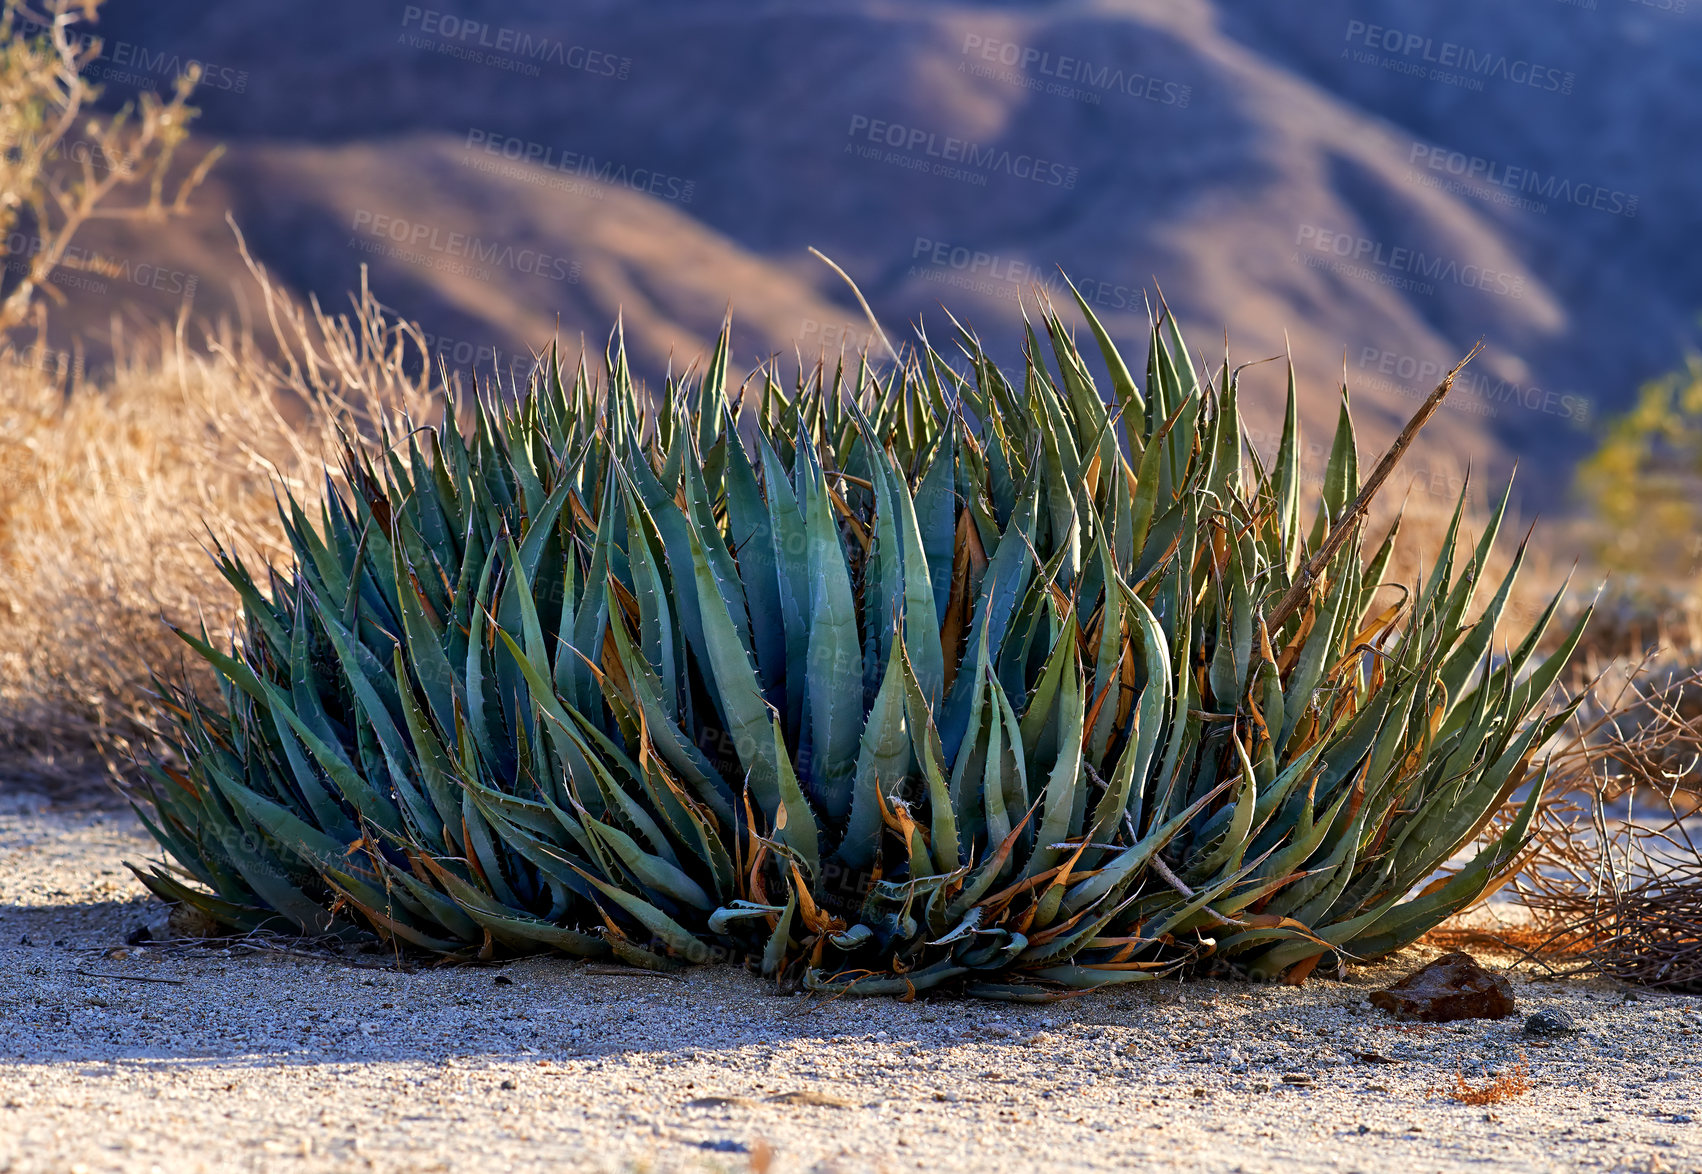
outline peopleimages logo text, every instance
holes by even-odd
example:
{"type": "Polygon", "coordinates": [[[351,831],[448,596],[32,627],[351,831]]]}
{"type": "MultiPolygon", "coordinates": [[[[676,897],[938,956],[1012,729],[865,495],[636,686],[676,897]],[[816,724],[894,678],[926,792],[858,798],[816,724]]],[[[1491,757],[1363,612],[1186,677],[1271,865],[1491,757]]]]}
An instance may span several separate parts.
{"type": "MultiPolygon", "coordinates": [[[[183,54],[173,49],[161,49],[123,40],[106,40],[89,31],[62,30],[68,44],[79,53],[94,55],[84,71],[89,77],[151,91],[159,90],[159,80],[175,82],[177,78],[198,70],[197,88],[244,94],[249,80],[249,72],[183,54]]],[[[38,30],[47,28],[26,12],[19,12],[22,21],[38,30]]]]}
{"type": "Polygon", "coordinates": [[[198,71],[198,88],[244,94],[250,77],[248,71],[184,56],[174,51],[157,49],[120,40],[108,46],[103,44],[102,60],[110,62],[110,66],[90,66],[91,70],[111,80],[120,80],[117,75],[127,69],[157,78],[174,79],[194,70],[198,71]]]}
{"type": "MultiPolygon", "coordinates": [[[[1191,86],[1066,54],[1057,54],[1031,46],[970,33],[964,36],[960,54],[973,62],[978,61],[1036,74],[1056,82],[1054,87],[1018,76],[1002,79],[1066,96],[1084,96],[1084,91],[1117,92],[1159,104],[1185,108],[1191,99],[1191,86]]],[[[970,68],[973,76],[1000,76],[992,70],[970,68]]]]}
{"type": "Polygon", "coordinates": [[[351,227],[357,233],[379,242],[388,241],[412,252],[421,263],[431,264],[428,254],[465,263],[448,271],[465,271],[478,276],[471,266],[495,266],[556,281],[577,282],[578,265],[540,250],[515,246],[456,231],[445,231],[434,225],[357,208],[351,227]]]}
{"type": "MultiPolygon", "coordinates": [[[[556,38],[541,36],[431,8],[407,5],[404,10],[401,26],[433,41],[438,51],[480,64],[498,65],[497,57],[508,58],[529,67],[523,71],[538,77],[540,64],[580,71],[596,76],[626,79],[630,74],[632,59],[581,45],[569,45],[556,38]]],[[[400,38],[414,47],[427,47],[411,37],[405,31],[400,38]]]]}
{"type": "Polygon", "coordinates": [[[467,340],[422,330],[420,336],[424,343],[426,354],[434,360],[440,359],[459,368],[472,368],[476,371],[488,371],[493,368],[507,370],[511,376],[528,374],[535,362],[531,355],[514,352],[506,352],[490,343],[477,343],[467,340]]]}
{"type": "Polygon", "coordinates": [[[1445,282],[1514,298],[1522,298],[1526,280],[1524,276],[1476,264],[1462,264],[1451,258],[1404,246],[1387,246],[1381,241],[1306,224],[1298,226],[1295,243],[1297,247],[1342,260],[1356,266],[1375,267],[1370,272],[1381,271],[1406,278],[1445,282]]]}
{"type": "MultiPolygon", "coordinates": [[[[1575,75],[1559,69],[1493,51],[1484,51],[1463,44],[1356,20],[1347,23],[1345,39],[1351,47],[1342,52],[1345,57],[1356,46],[1412,60],[1412,72],[1422,72],[1424,67],[1433,67],[1437,71],[1450,71],[1469,79],[1495,79],[1554,93],[1571,94],[1575,75]]],[[[1444,76],[1433,80],[1453,80],[1444,76]]]]}
{"type": "MultiPolygon", "coordinates": [[[[1510,406],[1557,417],[1582,427],[1588,424],[1592,414],[1590,401],[1583,395],[1546,389],[1505,379],[1483,370],[1466,369],[1456,376],[1454,386],[1479,401],[1456,399],[1446,406],[1479,415],[1499,416],[1498,407],[1510,406]]],[[[1446,372],[1448,366],[1435,358],[1421,358],[1373,346],[1364,346],[1359,355],[1358,364],[1361,369],[1400,380],[1400,384],[1383,382],[1383,389],[1414,398],[1424,397],[1446,372]]]]}
{"type": "Polygon", "coordinates": [[[884,160],[954,178],[972,178],[984,184],[986,175],[998,173],[1049,186],[1074,188],[1080,169],[1041,157],[994,146],[985,147],[969,140],[862,115],[853,115],[847,132],[850,139],[866,141],[869,146],[858,148],[848,142],[846,150],[867,157],[881,155],[881,147],[890,148],[884,160]]]}
{"type": "Polygon", "coordinates": [[[1629,218],[1637,216],[1639,197],[1619,190],[1543,173],[1527,167],[1507,164],[1415,141],[1409,153],[1409,164],[1463,180],[1472,180],[1530,195],[1629,218]]]}
{"type": "Polygon", "coordinates": [[[529,164],[575,178],[584,178],[682,203],[691,203],[695,191],[695,181],[644,167],[634,167],[609,159],[598,159],[588,154],[478,128],[469,128],[463,147],[504,161],[529,164]]]}
{"type": "MultiPolygon", "coordinates": [[[[60,253],[60,263],[65,268],[55,271],[56,284],[105,292],[105,286],[94,277],[116,280],[164,293],[193,297],[198,287],[200,277],[192,272],[167,268],[145,261],[138,262],[127,256],[106,254],[81,246],[69,245],[60,253]],[[57,281],[58,275],[63,273],[65,280],[57,281]]],[[[22,274],[29,271],[32,259],[48,249],[48,243],[42,236],[14,231],[0,240],[0,252],[6,271],[22,274]]]]}
{"type": "MultiPolygon", "coordinates": [[[[993,297],[1019,299],[1025,287],[1042,289],[1052,297],[1068,298],[1066,280],[1055,266],[1038,266],[1018,257],[1013,257],[922,236],[914,238],[909,277],[993,297]]],[[[1138,284],[1097,278],[1076,273],[1069,276],[1079,294],[1092,305],[1118,311],[1139,309],[1144,306],[1138,284]]]]}

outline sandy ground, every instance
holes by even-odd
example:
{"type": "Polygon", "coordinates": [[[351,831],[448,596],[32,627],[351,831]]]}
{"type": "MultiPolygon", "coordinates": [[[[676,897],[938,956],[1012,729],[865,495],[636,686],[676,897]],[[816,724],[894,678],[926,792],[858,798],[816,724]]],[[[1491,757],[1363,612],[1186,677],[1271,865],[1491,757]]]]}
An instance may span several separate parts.
{"type": "Polygon", "coordinates": [[[1316,980],[1299,989],[1160,982],[1040,1008],[957,1002],[815,1001],[774,996],[761,980],[723,968],[668,979],[604,973],[568,960],[530,959],[495,969],[367,969],[333,961],[219,948],[124,947],[125,936],[157,909],[120,865],[149,851],[128,811],[43,808],[11,799],[0,817],[0,1171],[449,1170],[743,1171],[1308,1170],[1355,1171],[1702,1170],[1702,999],[1631,993],[1606,983],[1514,977],[1521,1015],[1545,1006],[1568,1010],[1584,1032],[1552,1043],[1521,1037],[1521,1020],[1398,1027],[1364,997],[1440,951],[1423,945],[1341,982],[1316,980]],[[1459,1103],[1438,1090],[1511,1070],[1524,1057],[1534,1089],[1490,1108],[1459,1103]]]}

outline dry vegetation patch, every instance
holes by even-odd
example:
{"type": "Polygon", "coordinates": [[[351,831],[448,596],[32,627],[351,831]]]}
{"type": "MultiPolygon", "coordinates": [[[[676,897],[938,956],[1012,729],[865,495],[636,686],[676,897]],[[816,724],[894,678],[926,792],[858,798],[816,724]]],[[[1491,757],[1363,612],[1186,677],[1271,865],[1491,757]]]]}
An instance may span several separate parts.
{"type": "Polygon", "coordinates": [[[221,330],[189,346],[182,325],[141,344],[101,383],[61,383],[26,365],[0,363],[0,615],[0,747],[10,753],[9,772],[53,786],[84,782],[108,769],[124,770],[148,728],[150,671],[202,672],[162,619],[226,637],[236,614],[235,596],[207,552],[219,545],[251,566],[266,566],[284,550],[275,492],[282,487],[311,506],[336,470],[325,462],[345,441],[406,410],[428,421],[435,416],[423,341],[413,326],[395,321],[364,289],[346,315],[284,298],[256,265],[253,271],[270,326],[265,344],[221,330]]]}

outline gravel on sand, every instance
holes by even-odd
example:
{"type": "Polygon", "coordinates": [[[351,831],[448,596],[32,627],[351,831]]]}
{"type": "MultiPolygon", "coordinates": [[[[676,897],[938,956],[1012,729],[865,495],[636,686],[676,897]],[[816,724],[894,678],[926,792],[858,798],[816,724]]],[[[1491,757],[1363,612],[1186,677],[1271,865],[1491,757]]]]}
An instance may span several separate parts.
{"type": "MultiPolygon", "coordinates": [[[[1519,1014],[1504,1021],[1398,1025],[1365,997],[1443,951],[1421,944],[1386,962],[1294,988],[1222,982],[1154,982],[1045,1006],[777,997],[763,980],[726,966],[661,978],[546,957],[487,967],[406,967],[378,954],[360,964],[214,944],[126,945],[127,937],[159,911],[121,864],[152,855],[130,812],[12,802],[0,815],[0,1171],[847,1171],[1353,1171],[1702,1171],[1702,1000],[1512,970],[1519,1014]],[[1497,1105],[1464,1104],[1449,1095],[1460,1076],[1478,1087],[1523,1065],[1533,1089],[1497,1105]],[[1579,1033],[1550,1039],[1522,1034],[1525,1016],[1546,1007],[1569,1014],[1579,1033]]],[[[1471,946],[1485,965],[1510,966],[1516,956],[1471,946]]]]}

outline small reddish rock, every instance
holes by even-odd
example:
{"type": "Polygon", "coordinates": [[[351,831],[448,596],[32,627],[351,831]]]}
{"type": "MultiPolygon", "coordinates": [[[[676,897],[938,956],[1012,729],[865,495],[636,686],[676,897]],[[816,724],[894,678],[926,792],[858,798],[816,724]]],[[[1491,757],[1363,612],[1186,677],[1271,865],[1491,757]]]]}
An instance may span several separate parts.
{"type": "Polygon", "coordinates": [[[1389,987],[1370,995],[1370,1003],[1401,1019],[1428,1022],[1443,1022],[1470,1018],[1499,1019],[1513,1014],[1515,1007],[1511,985],[1505,977],[1485,970],[1467,953],[1456,951],[1444,955],[1389,987]]]}

